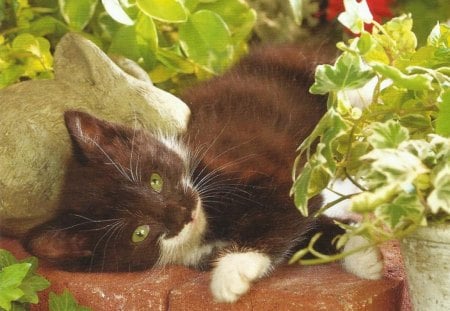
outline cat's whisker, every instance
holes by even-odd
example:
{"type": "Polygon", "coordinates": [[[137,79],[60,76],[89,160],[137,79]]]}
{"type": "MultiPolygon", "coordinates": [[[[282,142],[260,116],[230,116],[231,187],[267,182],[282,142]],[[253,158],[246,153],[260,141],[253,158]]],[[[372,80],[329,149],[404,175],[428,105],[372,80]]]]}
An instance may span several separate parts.
{"type": "MultiPolygon", "coordinates": [[[[108,256],[107,257],[107,253],[108,245],[112,237],[115,236],[117,237],[117,235],[120,231],[121,228],[125,225],[123,221],[122,221],[115,224],[114,225],[111,230],[109,236],[106,241],[104,245],[103,251],[102,268],[102,272],[104,269],[105,261],[108,256]]],[[[115,248],[116,247],[112,248],[115,249],[115,248]]]]}
{"type": "Polygon", "coordinates": [[[124,169],[120,164],[115,162],[111,157],[98,143],[98,142],[91,138],[86,136],[81,136],[80,139],[86,140],[94,144],[103,154],[107,159],[109,162],[104,163],[108,165],[113,165],[121,175],[127,179],[128,181],[132,182],[132,178],[128,175],[124,169]]]}
{"type": "MultiPolygon", "coordinates": [[[[246,161],[257,156],[257,155],[253,154],[249,154],[237,159],[234,161],[230,161],[223,164],[217,168],[209,172],[199,180],[197,180],[198,178],[194,179],[193,183],[196,188],[201,188],[203,183],[205,183],[209,178],[213,178],[215,176],[223,174],[224,171],[228,168],[246,161]]],[[[198,176],[201,176],[201,173],[199,173],[198,176]]]]}
{"type": "MultiPolygon", "coordinates": [[[[123,220],[120,220],[116,222],[103,227],[102,229],[107,231],[99,238],[93,248],[92,253],[90,264],[90,269],[93,267],[95,258],[97,254],[96,253],[97,249],[100,245],[101,241],[117,226],[117,224],[121,222],[123,220]]],[[[103,271],[103,266],[102,269],[103,271]]]]}

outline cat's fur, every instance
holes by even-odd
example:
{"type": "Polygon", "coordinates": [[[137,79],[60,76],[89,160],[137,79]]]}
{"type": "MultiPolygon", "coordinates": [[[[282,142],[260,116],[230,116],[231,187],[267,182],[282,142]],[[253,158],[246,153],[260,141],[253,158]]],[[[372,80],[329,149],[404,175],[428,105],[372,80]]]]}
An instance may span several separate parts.
{"type": "MultiPolygon", "coordinates": [[[[248,290],[251,283],[267,274],[305,244],[318,230],[324,233],[317,245],[322,252],[336,252],[330,240],[343,231],[326,217],[302,217],[294,205],[289,193],[292,183],[291,172],[297,146],[311,131],[325,110],[325,98],[310,95],[308,89],[313,80],[313,69],[317,63],[330,58],[319,51],[304,51],[291,47],[266,48],[258,49],[223,76],[186,91],[182,96],[192,110],[192,116],[186,136],[177,139],[105,122],[85,113],[74,111],[67,111],[64,117],[73,145],[73,158],[69,166],[61,196],[59,215],[53,220],[31,231],[24,240],[25,247],[32,253],[66,269],[96,271],[126,271],[150,268],[156,265],[181,264],[201,269],[213,268],[211,286],[214,297],[219,301],[234,302],[248,290]],[[140,242],[133,242],[131,238],[139,226],[150,228],[148,236],[140,242]],[[152,189],[150,182],[153,173],[158,173],[163,179],[162,189],[152,189]]],[[[319,196],[311,201],[311,213],[320,207],[321,200],[319,196]]],[[[364,266],[353,272],[367,278],[364,266]]],[[[381,268],[377,265],[374,275],[379,276],[381,268]]],[[[368,264],[379,261],[372,256],[368,264]]]]}

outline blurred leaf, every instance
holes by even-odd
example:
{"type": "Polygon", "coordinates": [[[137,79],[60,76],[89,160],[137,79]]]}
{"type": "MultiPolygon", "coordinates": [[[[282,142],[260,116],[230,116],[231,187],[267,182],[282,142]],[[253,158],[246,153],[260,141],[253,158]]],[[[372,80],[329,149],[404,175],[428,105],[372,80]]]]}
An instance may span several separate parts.
{"type": "Polygon", "coordinates": [[[153,51],[156,51],[158,48],[158,36],[156,27],[154,22],[152,18],[144,14],[139,14],[136,22],[135,29],[137,37],[137,41],[139,45],[143,44],[145,41],[145,45],[153,51]]]}
{"type": "Polygon", "coordinates": [[[181,55],[177,53],[173,50],[161,48],[157,52],[157,57],[159,61],[174,71],[187,74],[194,73],[195,66],[187,60],[181,55]]]}
{"type": "Polygon", "coordinates": [[[220,15],[226,24],[231,34],[232,39],[235,46],[242,44],[243,40],[247,39],[256,22],[256,12],[252,9],[249,6],[246,2],[238,0],[218,0],[207,3],[202,3],[198,5],[197,10],[208,10],[220,15]]]}
{"type": "Polygon", "coordinates": [[[400,143],[408,139],[409,135],[408,130],[400,125],[398,121],[390,120],[384,123],[376,122],[371,124],[370,129],[373,132],[368,136],[367,140],[372,146],[372,147],[381,149],[386,148],[397,148],[400,143]]]}
{"type": "Polygon", "coordinates": [[[430,207],[431,211],[435,214],[442,211],[450,215],[450,164],[446,163],[443,167],[439,167],[439,171],[437,171],[436,175],[433,179],[432,182],[434,189],[428,197],[427,202],[430,207]]]}
{"type": "Polygon", "coordinates": [[[108,53],[116,54],[124,56],[135,61],[138,61],[141,55],[140,54],[138,44],[136,40],[136,34],[134,26],[124,26],[115,33],[108,51],[108,53]]]}
{"type": "Polygon", "coordinates": [[[66,290],[60,295],[56,295],[55,293],[51,292],[49,296],[49,311],[89,311],[90,309],[86,307],[80,306],[73,296],[66,290]]]}
{"type": "Polygon", "coordinates": [[[0,270],[4,269],[3,268],[14,264],[17,263],[17,259],[8,251],[7,251],[4,249],[0,249],[0,270]]]}
{"type": "Polygon", "coordinates": [[[329,92],[334,92],[348,89],[352,89],[361,87],[374,77],[374,73],[370,68],[366,68],[362,61],[360,56],[352,54],[353,53],[344,52],[336,61],[334,66],[326,64],[317,66],[315,76],[315,81],[309,91],[314,94],[325,94],[329,92]]]}
{"type": "Polygon", "coordinates": [[[448,137],[450,137],[450,88],[445,91],[441,97],[442,99],[441,103],[439,105],[439,111],[436,120],[436,133],[443,136],[448,137]]]}
{"type": "Polygon", "coordinates": [[[215,73],[219,73],[229,66],[232,60],[233,52],[233,47],[230,33],[227,26],[221,17],[217,14],[213,12],[205,10],[201,10],[191,15],[186,23],[180,25],[179,30],[179,37],[181,46],[183,50],[194,62],[215,73]]]}
{"type": "Polygon", "coordinates": [[[300,25],[303,18],[302,13],[302,9],[303,1],[301,0],[289,0],[289,6],[291,10],[293,17],[294,15],[294,20],[296,24],[300,25]]]}
{"type": "Polygon", "coordinates": [[[75,30],[79,31],[84,29],[91,19],[93,17],[98,0],[58,0],[59,5],[61,14],[66,22],[75,30]]]}
{"type": "Polygon", "coordinates": [[[396,86],[404,88],[411,90],[426,90],[432,89],[431,83],[433,79],[429,74],[405,74],[395,67],[380,63],[372,63],[371,66],[375,71],[383,76],[392,80],[396,86]]]}
{"type": "Polygon", "coordinates": [[[129,17],[120,4],[119,0],[102,0],[102,3],[107,13],[116,21],[122,24],[127,25],[133,25],[134,21],[129,17]]]}
{"type": "Polygon", "coordinates": [[[159,20],[163,22],[175,23],[186,22],[188,15],[183,3],[179,0],[136,0],[137,5],[144,13],[153,18],[159,20]]]}
{"type": "Polygon", "coordinates": [[[391,202],[383,204],[378,207],[375,212],[376,216],[385,221],[388,226],[393,229],[407,225],[416,224],[421,222],[422,215],[424,208],[415,194],[410,194],[402,193],[396,199],[391,202]]]}

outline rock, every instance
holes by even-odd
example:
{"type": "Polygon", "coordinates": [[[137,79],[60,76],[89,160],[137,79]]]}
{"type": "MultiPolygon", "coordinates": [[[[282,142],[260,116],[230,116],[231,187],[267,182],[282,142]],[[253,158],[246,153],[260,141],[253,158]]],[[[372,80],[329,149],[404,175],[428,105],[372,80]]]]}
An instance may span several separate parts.
{"type": "Polygon", "coordinates": [[[120,61],[122,68],[117,65],[110,59],[94,44],[77,34],[69,33],[62,38],[56,49],[54,60],[55,80],[37,80],[22,82],[0,90],[0,232],[5,235],[19,236],[34,226],[44,222],[54,215],[67,161],[70,156],[70,143],[63,121],[63,112],[71,108],[91,113],[100,118],[139,128],[153,129],[157,128],[178,133],[185,129],[190,113],[189,109],[181,100],[170,94],[153,86],[139,66],[131,61],[120,61]]]}

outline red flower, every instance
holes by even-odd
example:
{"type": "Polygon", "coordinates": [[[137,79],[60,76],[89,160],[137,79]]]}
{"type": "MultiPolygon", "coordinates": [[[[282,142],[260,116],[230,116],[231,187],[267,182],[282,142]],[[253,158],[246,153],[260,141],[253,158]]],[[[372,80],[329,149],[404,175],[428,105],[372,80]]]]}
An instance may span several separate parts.
{"type": "MultiPolygon", "coordinates": [[[[390,6],[394,0],[366,0],[375,21],[380,22],[386,18],[392,18],[393,14],[390,8],[390,6]]],[[[326,11],[326,17],[327,21],[331,21],[335,19],[340,13],[344,11],[343,0],[328,0],[328,5],[326,11]]]]}

